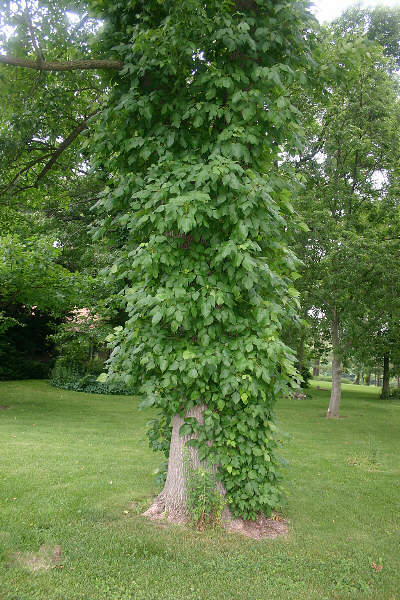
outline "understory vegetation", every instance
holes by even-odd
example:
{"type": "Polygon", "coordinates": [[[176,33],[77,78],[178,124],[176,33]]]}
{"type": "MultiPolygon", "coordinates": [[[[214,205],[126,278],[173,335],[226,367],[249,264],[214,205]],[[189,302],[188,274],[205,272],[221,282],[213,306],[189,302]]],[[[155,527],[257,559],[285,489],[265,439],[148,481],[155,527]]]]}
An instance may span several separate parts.
{"type": "Polygon", "coordinates": [[[317,381],[312,383],[311,398],[278,401],[278,425],[290,435],[283,454],[289,463],[286,475],[287,504],[281,509],[289,521],[290,535],[279,539],[256,541],[218,529],[201,532],[179,526],[149,523],[140,515],[158,490],[153,475],[160,458],[147,447],[144,424],[153,416],[153,410],[137,411],[137,400],[125,397],[92,395],[54,389],[44,381],[1,382],[0,436],[3,441],[0,486],[0,599],[5,600],[105,600],[215,600],[283,600],[305,598],[312,600],[350,599],[395,600],[398,588],[399,556],[399,523],[397,514],[399,469],[397,444],[400,421],[400,401],[380,402],[376,387],[346,385],[343,394],[342,420],[326,420],[324,416],[329,390],[316,390],[317,381]],[[33,562],[32,555],[42,556],[60,546],[53,561],[33,562]]]}

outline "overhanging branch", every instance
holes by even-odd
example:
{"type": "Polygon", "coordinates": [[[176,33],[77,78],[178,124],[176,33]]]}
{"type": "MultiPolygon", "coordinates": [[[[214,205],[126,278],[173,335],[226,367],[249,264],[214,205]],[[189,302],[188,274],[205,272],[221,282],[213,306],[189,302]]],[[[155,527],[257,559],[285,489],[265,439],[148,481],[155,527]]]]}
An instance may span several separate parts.
{"type": "Polygon", "coordinates": [[[101,69],[109,69],[120,70],[123,66],[122,61],[103,59],[93,59],[53,62],[49,61],[37,60],[36,61],[27,59],[18,58],[6,55],[0,55],[0,63],[19,67],[28,68],[40,71],[63,71],[101,69]]]}
{"type": "Polygon", "coordinates": [[[88,127],[88,120],[99,112],[99,109],[93,112],[77,126],[63,142],[59,145],[57,149],[54,153],[51,158],[46,164],[42,170],[38,175],[36,179],[35,186],[37,186],[39,182],[46,174],[52,167],[56,162],[61,154],[67,149],[78,136],[78,135],[88,127]]]}
{"type": "Polygon", "coordinates": [[[16,173],[16,174],[9,183],[0,190],[0,194],[3,194],[13,189],[15,190],[18,180],[24,175],[28,173],[31,168],[40,163],[43,162],[43,159],[48,159],[41,171],[37,174],[33,183],[17,188],[17,191],[23,191],[27,189],[37,188],[38,185],[41,180],[56,163],[61,155],[88,126],[89,119],[98,113],[101,109],[97,109],[90,114],[78,124],[76,128],[64,139],[54,151],[45,153],[31,161],[16,173]]]}

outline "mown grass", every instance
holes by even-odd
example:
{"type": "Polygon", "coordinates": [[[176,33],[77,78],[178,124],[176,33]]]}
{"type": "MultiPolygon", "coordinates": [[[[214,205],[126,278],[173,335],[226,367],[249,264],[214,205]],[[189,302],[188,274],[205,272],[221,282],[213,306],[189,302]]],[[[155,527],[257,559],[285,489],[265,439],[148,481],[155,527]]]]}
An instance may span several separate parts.
{"type": "Polygon", "coordinates": [[[225,600],[348,599],[398,600],[400,563],[399,540],[399,467],[398,436],[400,420],[400,403],[378,401],[376,387],[345,386],[341,420],[325,420],[330,384],[313,383],[328,389],[312,390],[312,398],[280,401],[277,411],[281,428],[291,434],[283,453],[290,463],[285,475],[288,499],[285,511],[290,523],[289,538],[255,541],[222,532],[201,533],[176,526],[148,523],[139,513],[156,490],[153,472],[161,459],[150,452],[145,439],[145,423],[151,413],[137,411],[137,401],[126,397],[93,395],[56,390],[45,382],[27,381],[0,383],[0,405],[9,405],[7,410],[0,409],[1,468],[0,473],[0,600],[225,600]],[[37,552],[42,545],[50,548],[61,544],[63,555],[55,568],[32,573],[13,557],[16,553],[37,552]],[[133,500],[137,509],[128,508],[133,500]]]}

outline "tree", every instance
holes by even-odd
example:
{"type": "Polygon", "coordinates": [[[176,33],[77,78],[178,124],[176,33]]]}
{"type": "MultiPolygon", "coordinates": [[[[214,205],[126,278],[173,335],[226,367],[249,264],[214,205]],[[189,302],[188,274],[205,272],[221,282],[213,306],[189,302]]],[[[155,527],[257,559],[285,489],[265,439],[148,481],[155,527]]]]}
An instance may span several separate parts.
{"type": "Polygon", "coordinates": [[[308,69],[307,16],[302,2],[283,2],[277,5],[262,1],[211,2],[204,4],[194,0],[182,3],[136,3],[133,9],[122,3],[97,3],[107,24],[103,36],[105,48],[113,48],[125,65],[115,83],[94,140],[98,170],[108,169],[115,175],[97,208],[104,213],[103,231],[115,230],[127,240],[112,270],[123,286],[122,303],[130,316],[123,329],[115,332],[110,374],[138,387],[145,398],[142,405],[157,407],[161,417],[152,430],[154,446],[165,450],[170,460],[164,488],[147,514],[168,514],[168,519],[185,519],[185,476],[181,449],[186,442],[195,466],[205,460],[216,470],[231,513],[236,517],[255,518],[260,511],[268,515],[279,503],[280,491],[273,407],[276,399],[287,391],[295,375],[292,351],[279,340],[283,321],[295,318],[297,292],[291,284],[297,262],[285,243],[294,220],[286,184],[276,164],[281,148],[294,153],[299,141],[298,113],[290,101],[290,85],[308,69]]]}
{"type": "MultiPolygon", "coordinates": [[[[379,256],[378,264],[383,262],[390,268],[384,258],[388,247],[382,240],[383,223],[375,220],[379,207],[383,205],[395,182],[397,169],[399,116],[396,85],[391,62],[385,59],[379,46],[374,46],[362,38],[328,33],[321,47],[327,65],[340,65],[333,73],[329,86],[330,93],[319,100],[314,97],[308,103],[307,144],[297,163],[297,169],[304,178],[305,186],[296,206],[310,229],[299,234],[296,250],[306,265],[302,288],[306,290],[306,309],[322,326],[332,345],[332,391],[327,417],[339,416],[342,361],[362,335],[359,330],[355,336],[355,325],[370,323],[375,310],[373,304],[377,298],[376,287],[387,289],[392,278],[389,269],[382,273],[382,279],[377,281],[375,268],[371,269],[370,255],[379,256]]],[[[387,234],[390,230],[390,219],[384,218],[387,234]]]]}
{"type": "Polygon", "coordinates": [[[101,98],[107,86],[96,70],[75,70],[56,75],[47,69],[48,64],[63,58],[71,60],[83,53],[91,54],[88,42],[99,26],[98,21],[89,15],[84,4],[77,2],[42,3],[41,2],[1,2],[0,22],[2,29],[0,44],[3,55],[0,60],[0,237],[1,266],[0,271],[0,309],[3,313],[2,325],[15,323],[9,318],[15,313],[33,306],[52,315],[63,315],[81,302],[88,307],[112,291],[105,287],[99,272],[111,259],[109,247],[106,253],[101,242],[93,243],[87,226],[94,222],[90,209],[104,183],[89,173],[88,155],[81,143],[78,147],[76,139],[89,129],[90,119],[101,107],[101,98]],[[28,65],[34,69],[13,68],[19,65],[28,65]]]}
{"type": "Polygon", "coordinates": [[[400,62],[400,7],[381,6],[362,8],[359,4],[348,9],[334,22],[333,26],[338,33],[346,36],[351,35],[353,36],[364,37],[376,44],[377,42],[383,49],[385,55],[394,58],[399,66],[400,62]]]}

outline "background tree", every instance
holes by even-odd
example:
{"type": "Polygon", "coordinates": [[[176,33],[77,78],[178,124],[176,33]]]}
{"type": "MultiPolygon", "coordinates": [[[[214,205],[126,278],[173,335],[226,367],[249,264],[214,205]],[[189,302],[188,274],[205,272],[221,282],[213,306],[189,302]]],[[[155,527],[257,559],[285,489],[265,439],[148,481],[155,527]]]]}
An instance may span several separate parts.
{"type": "Polygon", "coordinates": [[[395,182],[397,168],[399,117],[396,81],[390,61],[384,58],[380,46],[370,44],[362,38],[351,36],[345,37],[329,32],[320,48],[324,53],[327,66],[339,64],[339,68],[331,79],[330,93],[318,101],[313,97],[308,104],[307,133],[307,145],[298,160],[297,169],[304,178],[305,186],[296,206],[310,230],[300,233],[296,250],[305,264],[302,295],[307,313],[319,320],[331,342],[332,348],[332,391],[328,416],[338,417],[341,392],[341,365],[343,357],[351,352],[357,338],[354,334],[355,324],[366,323],[366,315],[374,313],[373,302],[377,300],[376,287],[388,290],[391,285],[393,269],[387,264],[388,245],[380,236],[388,234],[393,224],[387,214],[377,227],[376,214],[383,215],[382,207],[395,182]],[[377,282],[377,267],[371,268],[369,244],[373,244],[374,259],[386,267],[377,282]]]}
{"type": "Polygon", "coordinates": [[[400,7],[379,6],[363,8],[358,4],[348,9],[334,22],[333,26],[336,32],[345,36],[349,35],[359,37],[363,37],[369,40],[374,44],[378,43],[383,49],[385,55],[394,58],[397,64],[400,65],[400,7]]]}
{"type": "MultiPolygon", "coordinates": [[[[5,356],[11,356],[10,350],[27,331],[27,325],[44,313],[48,317],[39,339],[42,344],[52,325],[76,306],[97,306],[96,310],[101,311],[104,300],[114,292],[105,286],[100,270],[112,261],[110,246],[106,250],[101,240],[93,243],[88,227],[94,221],[90,210],[98,192],[105,186],[99,177],[89,173],[89,156],[82,143],[76,142],[89,128],[90,118],[101,108],[102,96],[108,87],[105,78],[96,70],[67,70],[62,73],[46,70],[49,64],[58,69],[60,62],[67,68],[76,57],[90,58],[90,41],[99,28],[99,22],[88,14],[86,3],[79,2],[43,3],[41,2],[1,2],[0,71],[0,244],[2,260],[0,296],[0,309],[3,313],[3,324],[15,326],[1,337],[5,356]],[[23,317],[25,328],[17,327],[13,319],[23,317]],[[19,68],[20,63],[32,68],[19,68]]],[[[11,367],[19,361],[11,359],[11,367]]]]}

